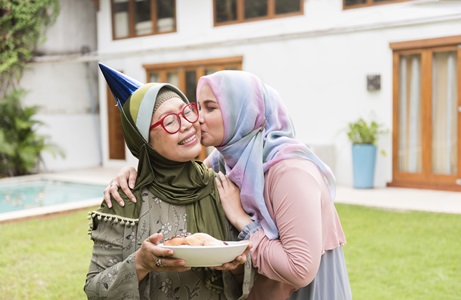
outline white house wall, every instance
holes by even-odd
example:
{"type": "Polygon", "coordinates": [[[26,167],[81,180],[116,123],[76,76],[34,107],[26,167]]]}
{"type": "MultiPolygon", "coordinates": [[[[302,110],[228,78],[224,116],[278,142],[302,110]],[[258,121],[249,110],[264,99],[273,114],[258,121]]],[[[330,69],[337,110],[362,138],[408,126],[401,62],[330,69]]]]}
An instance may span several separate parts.
{"type": "Polygon", "coordinates": [[[34,58],[35,62],[29,65],[23,76],[20,85],[29,92],[24,99],[24,105],[39,105],[41,109],[36,117],[47,125],[40,127],[39,132],[49,136],[53,142],[63,149],[66,155],[64,160],[59,157],[55,158],[47,153],[43,154],[44,165],[42,167],[49,171],[74,169],[98,166],[102,164],[101,139],[101,131],[99,117],[99,98],[98,72],[95,58],[90,59],[86,56],[92,56],[97,47],[96,38],[96,9],[90,0],[60,0],[60,14],[54,26],[48,29],[46,43],[40,46],[37,51],[41,55],[34,58]]]}
{"type": "MultiPolygon", "coordinates": [[[[413,1],[342,11],[342,0],[315,0],[305,1],[305,15],[301,16],[223,26],[213,27],[212,14],[212,0],[177,0],[177,33],[112,41],[110,22],[110,0],[102,0],[98,20],[98,45],[101,61],[141,81],[145,81],[146,75],[142,65],[147,64],[188,61],[237,56],[243,56],[243,70],[253,72],[279,91],[290,112],[296,127],[298,138],[310,145],[333,166],[339,184],[352,186],[352,173],[350,145],[345,134],[347,123],[360,117],[373,118],[392,129],[392,52],[388,45],[392,42],[405,41],[448,36],[461,34],[461,3],[457,1],[413,1]],[[368,74],[381,74],[381,91],[369,92],[366,88],[366,78],[368,74]],[[333,155],[324,151],[333,147],[333,155]]],[[[392,158],[391,133],[380,141],[379,145],[388,155],[378,157],[375,186],[383,186],[392,179],[392,158]]],[[[103,103],[106,98],[106,90],[100,87],[100,98],[103,103]]],[[[107,148],[107,138],[103,138],[103,143],[107,148]]],[[[132,156],[127,162],[134,162],[132,156]]]]}
{"type": "MultiPolygon", "coordinates": [[[[105,83],[95,63],[101,61],[141,81],[145,81],[146,76],[143,64],[191,61],[238,56],[243,56],[243,69],[254,73],[279,91],[291,114],[300,139],[313,147],[323,159],[329,162],[334,170],[339,184],[352,185],[352,175],[350,146],[345,134],[347,123],[360,117],[374,118],[392,128],[392,55],[388,43],[457,35],[461,35],[461,3],[457,1],[409,1],[358,9],[342,10],[342,0],[310,0],[304,2],[304,16],[299,16],[213,27],[212,0],[177,0],[177,32],[173,33],[113,41],[111,31],[110,0],[101,0],[96,23],[94,7],[90,0],[80,1],[62,0],[62,12],[55,26],[49,30],[48,42],[39,49],[45,56],[36,58],[20,84],[31,92],[26,97],[26,104],[38,104],[45,107],[38,117],[49,125],[40,129],[66,150],[66,159],[55,159],[45,154],[45,165],[52,170],[76,168],[115,163],[108,159],[107,119],[105,83]],[[381,91],[367,92],[365,79],[368,74],[381,74],[381,91]]],[[[391,135],[380,140],[380,147],[387,152],[387,157],[379,156],[375,184],[383,187],[391,178],[391,135]]],[[[135,163],[134,157],[128,156],[127,163],[135,163]]]]}

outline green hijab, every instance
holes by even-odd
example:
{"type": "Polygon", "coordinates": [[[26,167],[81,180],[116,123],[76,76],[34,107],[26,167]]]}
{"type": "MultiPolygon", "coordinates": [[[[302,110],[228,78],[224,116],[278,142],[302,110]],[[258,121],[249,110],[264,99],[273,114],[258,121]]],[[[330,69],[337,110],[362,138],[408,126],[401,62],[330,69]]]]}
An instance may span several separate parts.
{"type": "MultiPolygon", "coordinates": [[[[124,136],[128,147],[133,155],[139,160],[137,168],[138,176],[133,192],[138,201],[134,204],[120,189],[119,193],[125,201],[125,206],[121,207],[115,200],[111,209],[103,200],[99,210],[95,213],[98,217],[128,225],[133,225],[138,222],[142,203],[141,198],[141,192],[145,188],[163,201],[176,205],[185,205],[187,216],[187,230],[192,233],[205,232],[221,240],[227,240],[228,223],[224,213],[214,181],[215,173],[202,163],[197,161],[179,162],[168,160],[153,150],[148,141],[149,130],[156,98],[160,89],[169,89],[180,95],[184,103],[190,103],[180,90],[170,84],[150,83],[143,85],[137,90],[132,95],[124,104],[121,110],[121,117],[124,136]]],[[[219,292],[223,289],[221,277],[221,272],[207,269],[205,282],[209,288],[219,292]]]]}

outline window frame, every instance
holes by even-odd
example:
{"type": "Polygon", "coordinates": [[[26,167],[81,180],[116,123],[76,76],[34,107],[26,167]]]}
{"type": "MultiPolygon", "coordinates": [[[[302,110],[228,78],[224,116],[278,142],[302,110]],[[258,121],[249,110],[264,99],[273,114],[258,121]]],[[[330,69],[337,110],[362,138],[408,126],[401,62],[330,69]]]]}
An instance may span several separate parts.
{"type": "Polygon", "coordinates": [[[230,21],[217,22],[217,16],[216,12],[217,6],[216,1],[220,0],[213,0],[213,21],[214,27],[230,25],[259,21],[266,20],[282,18],[304,15],[304,0],[299,0],[300,4],[300,11],[296,12],[287,13],[281,14],[275,14],[275,8],[276,0],[266,0],[268,4],[268,13],[266,16],[247,19],[244,18],[244,1],[252,1],[250,0],[236,0],[237,10],[237,19],[230,21]]]}
{"type": "Polygon", "coordinates": [[[343,0],[343,10],[354,9],[358,8],[362,8],[374,6],[392,4],[402,2],[407,2],[411,0],[391,0],[384,2],[375,2],[375,0],[366,0],[366,3],[360,4],[348,5],[346,4],[346,0],[343,0]]]}
{"type": "Polygon", "coordinates": [[[111,22],[112,36],[112,40],[120,40],[153,35],[172,33],[177,31],[176,8],[176,0],[169,0],[173,1],[174,9],[173,18],[174,20],[173,29],[169,31],[158,32],[157,23],[157,0],[150,0],[151,4],[151,11],[150,11],[152,26],[152,33],[136,35],[135,26],[135,4],[136,0],[126,0],[128,3],[128,21],[129,19],[128,29],[129,33],[128,36],[122,37],[116,37],[115,26],[114,1],[115,0],[110,0],[111,10],[111,22]]]}
{"type": "MultiPolygon", "coordinates": [[[[432,60],[433,54],[439,52],[456,50],[458,58],[457,66],[458,78],[458,93],[457,106],[461,108],[461,36],[453,36],[449,37],[390,43],[390,47],[393,52],[393,88],[392,92],[393,102],[392,167],[392,181],[387,185],[394,187],[420,188],[456,191],[461,191],[461,186],[455,182],[461,178],[461,131],[458,132],[458,148],[457,175],[434,174],[432,171],[432,150],[431,146],[432,138],[432,121],[431,117],[432,111],[431,107],[432,95],[432,60]],[[422,170],[418,173],[409,173],[399,170],[398,158],[399,144],[399,79],[400,55],[421,54],[421,79],[422,83],[421,87],[422,131],[422,170]]],[[[458,109],[458,122],[457,126],[461,129],[461,115],[458,109]]]]}
{"type": "Polygon", "coordinates": [[[186,72],[195,69],[197,73],[197,79],[206,74],[204,69],[212,67],[219,71],[234,66],[241,71],[243,63],[243,56],[236,56],[232,57],[214,59],[190,61],[177,62],[154,64],[144,64],[142,65],[145,70],[146,74],[146,82],[150,82],[150,77],[152,73],[159,73],[160,82],[167,82],[167,73],[173,71],[178,71],[179,83],[178,88],[182,91],[186,90],[185,80],[185,76],[186,72]]]}

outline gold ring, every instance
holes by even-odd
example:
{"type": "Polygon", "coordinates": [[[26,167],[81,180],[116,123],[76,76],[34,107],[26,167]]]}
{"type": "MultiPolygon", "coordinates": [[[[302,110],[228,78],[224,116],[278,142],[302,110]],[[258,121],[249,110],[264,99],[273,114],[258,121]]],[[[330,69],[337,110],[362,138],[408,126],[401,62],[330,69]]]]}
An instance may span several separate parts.
{"type": "Polygon", "coordinates": [[[156,262],[155,263],[156,266],[160,268],[164,267],[163,266],[161,259],[162,258],[157,258],[156,262]]]}

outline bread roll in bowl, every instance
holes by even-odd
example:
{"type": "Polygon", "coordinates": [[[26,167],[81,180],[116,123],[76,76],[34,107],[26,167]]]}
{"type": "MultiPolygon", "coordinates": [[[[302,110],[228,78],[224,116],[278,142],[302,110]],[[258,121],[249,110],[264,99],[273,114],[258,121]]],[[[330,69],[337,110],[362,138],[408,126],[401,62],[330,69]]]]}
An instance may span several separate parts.
{"type": "Polygon", "coordinates": [[[178,246],[182,245],[197,246],[218,246],[227,245],[225,242],[217,239],[208,234],[199,232],[199,233],[180,235],[170,238],[165,240],[163,244],[169,246],[178,246]]]}

